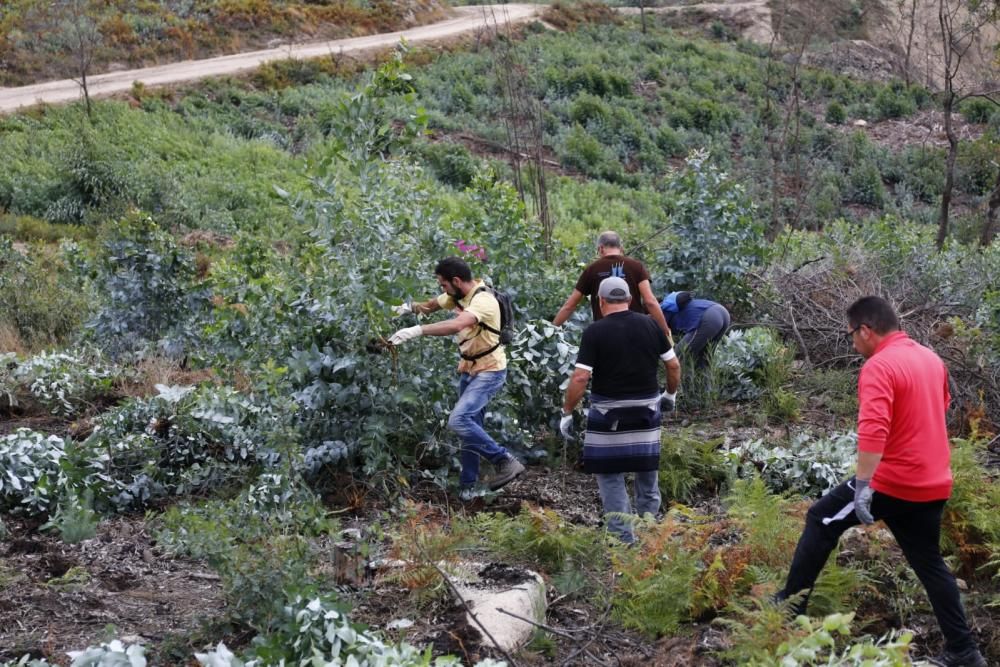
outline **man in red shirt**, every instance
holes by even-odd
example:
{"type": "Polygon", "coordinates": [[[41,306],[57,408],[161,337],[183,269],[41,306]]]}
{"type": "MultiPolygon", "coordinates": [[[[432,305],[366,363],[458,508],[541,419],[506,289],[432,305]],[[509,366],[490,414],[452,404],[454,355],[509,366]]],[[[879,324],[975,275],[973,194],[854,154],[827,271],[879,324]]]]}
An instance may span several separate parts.
{"type": "Polygon", "coordinates": [[[934,352],[910,339],[900,328],[891,304],[878,297],[863,297],[847,308],[849,335],[856,350],[867,359],[859,375],[858,457],[855,477],[835,488],[810,507],[784,589],[776,595],[780,601],[804,592],[792,608],[797,613],[805,613],[809,592],[842,534],[850,527],[884,520],[926,590],[945,640],[945,652],[932,663],[949,666],[986,667],[967,622],[955,578],[944,563],[939,546],[942,511],[951,492],[950,449],[945,417],[950,398],[947,367],[934,352]]]}

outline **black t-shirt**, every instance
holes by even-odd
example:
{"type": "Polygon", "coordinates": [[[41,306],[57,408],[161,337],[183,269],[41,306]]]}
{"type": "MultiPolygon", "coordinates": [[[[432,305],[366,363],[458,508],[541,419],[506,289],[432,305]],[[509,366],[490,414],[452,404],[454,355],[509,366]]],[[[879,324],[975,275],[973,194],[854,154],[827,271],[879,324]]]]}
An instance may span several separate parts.
{"type": "Polygon", "coordinates": [[[623,311],[608,315],[584,329],[576,364],[592,369],[592,392],[604,397],[619,398],[647,395],[658,391],[657,372],[660,356],[668,352],[671,346],[666,336],[652,318],[630,311],[623,311]]]}
{"type": "Polygon", "coordinates": [[[599,258],[586,267],[580,276],[575,287],[579,291],[586,296],[590,297],[593,318],[595,322],[602,318],[597,294],[600,283],[605,279],[612,276],[623,278],[629,286],[632,299],[629,310],[640,313],[646,313],[639,291],[639,283],[650,280],[650,276],[647,270],[641,262],[623,255],[610,255],[599,258]]]}

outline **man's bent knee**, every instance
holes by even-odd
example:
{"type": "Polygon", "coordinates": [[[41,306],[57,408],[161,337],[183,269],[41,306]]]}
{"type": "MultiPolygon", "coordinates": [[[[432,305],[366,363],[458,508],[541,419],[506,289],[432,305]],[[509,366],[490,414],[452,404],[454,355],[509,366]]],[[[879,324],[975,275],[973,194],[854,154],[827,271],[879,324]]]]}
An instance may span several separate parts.
{"type": "Polygon", "coordinates": [[[452,412],[449,417],[448,422],[449,429],[460,436],[470,433],[475,425],[475,416],[469,413],[457,412],[452,412]]]}

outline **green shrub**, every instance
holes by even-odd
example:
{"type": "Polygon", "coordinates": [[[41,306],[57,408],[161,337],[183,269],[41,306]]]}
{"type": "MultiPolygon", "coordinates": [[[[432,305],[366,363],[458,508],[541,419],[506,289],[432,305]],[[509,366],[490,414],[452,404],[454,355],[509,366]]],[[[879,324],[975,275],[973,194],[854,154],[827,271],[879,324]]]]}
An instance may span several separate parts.
{"type": "Polygon", "coordinates": [[[193,325],[193,316],[207,305],[207,294],[195,287],[196,273],[193,256],[179,247],[172,237],[150,218],[137,215],[108,227],[101,235],[99,251],[90,268],[94,275],[94,283],[100,291],[101,304],[94,317],[88,324],[96,343],[113,355],[134,352],[150,344],[160,343],[168,354],[179,358],[197,341],[193,325]]]}
{"type": "MultiPolygon", "coordinates": [[[[10,327],[20,342],[30,350],[67,342],[77,332],[91,306],[86,291],[81,289],[71,272],[58,254],[42,247],[33,247],[22,253],[7,238],[0,236],[0,328],[10,327]]],[[[17,349],[16,343],[8,349],[17,349]]]]}
{"type": "Polygon", "coordinates": [[[988,194],[997,184],[998,168],[997,164],[1000,159],[1000,143],[996,134],[989,132],[973,142],[962,142],[959,146],[959,151],[956,163],[956,185],[964,191],[971,194],[980,195],[988,194]]]}
{"type": "Polygon", "coordinates": [[[710,359],[710,367],[719,384],[717,390],[721,399],[733,401],[758,399],[774,393],[784,385],[790,373],[791,354],[772,330],[760,327],[746,330],[731,330],[716,347],[710,359]]]}
{"type": "Polygon", "coordinates": [[[610,180],[617,180],[621,174],[621,165],[613,154],[599,141],[579,125],[575,125],[565,136],[561,153],[562,162],[568,167],[579,170],[590,176],[610,180]]]}
{"type": "Polygon", "coordinates": [[[681,133],[668,125],[664,124],[659,127],[656,131],[655,138],[655,142],[658,148],[668,157],[679,157],[686,154],[687,149],[681,133]]]}
{"type": "Polygon", "coordinates": [[[716,166],[710,163],[708,152],[694,152],[686,159],[686,168],[670,180],[666,199],[676,239],[656,251],[656,264],[664,268],[653,275],[653,293],[663,293],[675,289],[711,289],[715,300],[741,309],[749,306],[750,291],[747,282],[750,271],[764,260],[766,249],[762,224],[755,214],[754,204],[742,186],[716,166]]]}
{"type": "Polygon", "coordinates": [[[447,141],[418,144],[415,151],[418,156],[427,163],[433,173],[441,182],[454,187],[463,188],[468,187],[472,182],[478,168],[477,161],[464,145],[447,141]]]}
{"type": "Polygon", "coordinates": [[[991,117],[1000,107],[989,99],[981,97],[973,97],[962,102],[959,108],[959,111],[968,123],[988,123],[991,117]]]}
{"type": "Polygon", "coordinates": [[[735,664],[762,667],[779,664],[785,667],[802,667],[826,665],[838,665],[842,667],[903,667],[910,664],[909,649],[912,633],[893,631],[878,639],[863,636],[854,641],[850,625],[854,618],[854,613],[837,613],[829,615],[817,622],[805,616],[799,616],[789,628],[783,617],[783,612],[771,607],[754,612],[743,611],[743,619],[725,624],[734,630],[731,646],[723,655],[735,664]]]}
{"type": "Polygon", "coordinates": [[[51,435],[47,436],[23,428],[0,438],[0,458],[5,474],[0,480],[0,507],[6,511],[17,509],[35,514],[43,514],[54,509],[65,481],[61,466],[65,453],[65,442],[57,436],[51,435]]]}
{"type": "Polygon", "coordinates": [[[126,168],[129,161],[125,153],[110,145],[101,142],[94,132],[88,130],[78,134],[78,143],[71,144],[64,158],[63,180],[52,195],[53,200],[43,215],[49,222],[67,224],[93,224],[105,218],[119,217],[136,201],[138,190],[134,171],[126,168]]]}
{"type": "Polygon", "coordinates": [[[158,544],[170,553],[206,559],[211,567],[219,573],[228,604],[235,615],[260,631],[268,631],[282,617],[286,595],[319,583],[312,572],[319,555],[310,538],[335,532],[336,525],[328,520],[319,499],[293,484],[285,484],[281,511],[268,510],[255,503],[246,502],[256,493],[256,484],[251,484],[240,496],[230,501],[213,501],[198,505],[179,505],[171,508],[157,519],[156,538],[158,544]]]}
{"type": "Polygon", "coordinates": [[[845,109],[840,103],[833,101],[828,105],[825,116],[826,122],[838,125],[843,124],[847,119],[847,115],[845,109]]]}
{"type": "Polygon", "coordinates": [[[680,539],[670,537],[669,523],[655,528],[642,538],[642,547],[628,549],[614,555],[613,564],[615,570],[621,573],[612,597],[612,611],[614,616],[624,627],[633,629],[650,638],[675,634],[682,622],[689,620],[695,582],[701,568],[701,554],[686,547],[680,539]]]}
{"type": "Polygon", "coordinates": [[[907,188],[911,192],[923,202],[932,203],[937,200],[943,190],[945,176],[943,167],[944,159],[943,151],[922,146],[908,146],[900,153],[904,161],[901,181],[907,188]]]}
{"type": "Polygon", "coordinates": [[[64,417],[72,417],[86,410],[97,398],[110,393],[113,379],[118,375],[119,370],[106,363],[99,353],[89,350],[71,350],[66,352],[40,353],[18,365],[14,376],[26,387],[32,398],[56,415],[64,417]]]}
{"type": "Polygon", "coordinates": [[[705,439],[698,436],[689,429],[677,432],[667,430],[662,438],[658,482],[664,504],[673,501],[690,503],[699,492],[703,494],[717,492],[726,480],[726,469],[718,449],[724,442],[724,438],[705,439]]]}
{"type": "Polygon", "coordinates": [[[584,93],[577,96],[570,105],[569,112],[569,118],[574,123],[584,126],[591,122],[600,124],[609,122],[612,115],[612,110],[601,98],[587,93],[584,93]]]}
{"type": "Polygon", "coordinates": [[[818,438],[808,431],[797,432],[787,443],[770,443],[760,439],[726,445],[722,450],[739,478],[760,477],[773,492],[793,491],[805,495],[821,495],[838,485],[847,477],[856,461],[857,439],[855,432],[840,433],[818,438]]]}
{"type": "Polygon", "coordinates": [[[524,504],[517,516],[511,517],[501,514],[477,513],[471,521],[473,529],[483,536],[483,547],[501,557],[523,563],[553,575],[568,570],[588,569],[601,562],[604,551],[602,534],[598,531],[569,523],[550,510],[533,509],[524,504]]]}
{"type": "Polygon", "coordinates": [[[580,90],[599,97],[615,96],[624,97],[631,95],[631,83],[629,79],[622,75],[593,64],[589,64],[573,68],[566,72],[559,86],[568,96],[580,90]]]}
{"type": "Polygon", "coordinates": [[[845,194],[846,200],[851,203],[860,204],[880,209],[885,205],[886,195],[881,173],[874,162],[864,161],[852,166],[848,171],[848,177],[847,190],[845,194]]]}
{"type": "Polygon", "coordinates": [[[917,105],[913,98],[905,91],[900,91],[890,87],[884,87],[876,96],[874,102],[875,109],[879,119],[889,119],[902,117],[911,115],[917,111],[917,105]]]}

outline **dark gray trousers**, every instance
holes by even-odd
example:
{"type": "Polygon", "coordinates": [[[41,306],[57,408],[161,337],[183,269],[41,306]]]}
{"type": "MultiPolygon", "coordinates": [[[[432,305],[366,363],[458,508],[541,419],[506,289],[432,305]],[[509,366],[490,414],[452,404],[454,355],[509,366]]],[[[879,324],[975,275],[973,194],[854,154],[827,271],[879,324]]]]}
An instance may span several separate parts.
{"type": "Polygon", "coordinates": [[[708,344],[720,341],[729,329],[731,324],[730,314],[721,304],[715,304],[704,312],[697,328],[687,333],[681,341],[681,346],[685,348],[687,353],[697,360],[698,366],[704,366],[706,362],[705,351],[708,344]]]}

